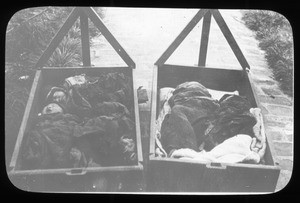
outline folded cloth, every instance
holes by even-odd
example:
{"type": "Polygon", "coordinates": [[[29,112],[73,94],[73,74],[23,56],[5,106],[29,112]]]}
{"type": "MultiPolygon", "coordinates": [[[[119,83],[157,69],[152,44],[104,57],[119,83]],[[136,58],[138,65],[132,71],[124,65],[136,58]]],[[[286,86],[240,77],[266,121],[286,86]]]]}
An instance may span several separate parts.
{"type": "Polygon", "coordinates": [[[254,163],[260,163],[260,155],[250,149],[251,144],[253,139],[248,135],[243,134],[239,134],[226,140],[222,143],[213,148],[211,151],[207,152],[204,150],[200,152],[197,152],[191,149],[187,148],[179,149],[172,152],[171,157],[183,159],[190,159],[208,162],[231,163],[249,162],[254,163]]]}
{"type": "Polygon", "coordinates": [[[79,87],[87,83],[88,81],[85,74],[80,74],[82,75],[78,75],[66,78],[65,81],[69,86],[77,86],[79,87]]]}
{"type": "Polygon", "coordinates": [[[167,157],[167,154],[165,150],[164,150],[160,141],[161,137],[160,131],[162,122],[167,114],[170,114],[171,110],[171,108],[168,102],[168,101],[173,94],[174,88],[166,87],[165,88],[161,88],[159,92],[159,106],[160,112],[157,119],[155,124],[156,128],[155,141],[156,145],[155,154],[161,157],[167,157]]]}
{"type": "Polygon", "coordinates": [[[173,95],[174,88],[170,88],[166,87],[168,88],[161,88],[160,91],[160,104],[159,102],[160,109],[159,107],[160,111],[158,112],[160,112],[156,121],[156,125],[157,133],[159,133],[159,137],[157,138],[161,139],[160,134],[161,125],[164,119],[167,114],[170,114],[171,110],[171,108],[168,102],[169,98],[173,95]]]}
{"type": "Polygon", "coordinates": [[[175,89],[176,88],[167,87],[163,87],[165,88],[160,88],[159,93],[159,108],[161,109],[166,101],[168,101],[173,94],[173,92],[175,89]]]}
{"type": "Polygon", "coordinates": [[[210,93],[212,98],[218,100],[220,100],[225,94],[238,95],[239,95],[239,92],[237,90],[232,92],[220,91],[211,89],[207,89],[209,93],[210,93]]]}
{"type": "Polygon", "coordinates": [[[255,117],[257,122],[253,127],[254,136],[253,141],[250,149],[258,153],[260,155],[261,159],[264,155],[266,147],[266,137],[264,129],[263,118],[262,119],[261,109],[257,108],[251,108],[250,111],[255,117]]]}

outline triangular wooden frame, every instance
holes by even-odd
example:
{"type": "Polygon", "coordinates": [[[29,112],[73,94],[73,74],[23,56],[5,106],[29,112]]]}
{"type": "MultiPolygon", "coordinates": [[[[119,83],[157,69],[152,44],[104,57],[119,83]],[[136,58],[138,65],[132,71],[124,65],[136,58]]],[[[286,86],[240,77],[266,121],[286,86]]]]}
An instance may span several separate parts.
{"type": "Polygon", "coordinates": [[[237,43],[232,34],[221,14],[218,9],[200,9],[197,13],[185,27],[156,62],[155,61],[155,65],[163,65],[173,53],[186,37],[197,24],[203,17],[203,25],[202,29],[201,42],[199,54],[198,66],[205,66],[206,60],[208,40],[209,38],[209,33],[211,21],[211,16],[213,16],[223,34],[240,64],[244,70],[250,69],[250,67],[240,48],[237,43]]]}
{"type": "Polygon", "coordinates": [[[124,61],[130,68],[135,68],[135,63],[111,33],[104,24],[98,15],[93,8],[89,7],[75,7],[72,11],[63,25],[56,34],[46,49],[41,56],[36,64],[36,68],[42,68],[45,63],[47,62],[55,50],[59,45],[63,38],[68,32],[75,22],[80,17],[81,40],[82,44],[82,50],[83,66],[91,66],[90,53],[89,37],[88,24],[88,18],[90,19],[103,35],[113,48],[124,61]]]}

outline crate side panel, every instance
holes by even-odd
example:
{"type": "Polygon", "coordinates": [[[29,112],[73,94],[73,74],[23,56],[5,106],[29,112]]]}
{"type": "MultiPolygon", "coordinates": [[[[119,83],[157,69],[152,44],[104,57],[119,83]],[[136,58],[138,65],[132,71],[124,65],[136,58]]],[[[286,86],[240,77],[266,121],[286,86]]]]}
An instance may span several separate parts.
{"type": "Polygon", "coordinates": [[[37,114],[38,110],[37,106],[40,106],[39,101],[36,96],[38,91],[40,91],[41,87],[41,82],[43,79],[43,75],[41,71],[37,71],[35,77],[30,93],[27,103],[25,111],[23,117],[22,123],[20,127],[18,136],[12,158],[11,165],[13,168],[14,166],[13,170],[19,170],[23,161],[19,158],[22,154],[20,154],[22,151],[22,144],[26,138],[26,133],[29,128],[33,125],[35,118],[36,113],[37,114]]]}
{"type": "Polygon", "coordinates": [[[264,168],[263,165],[260,167],[249,167],[229,166],[226,168],[226,172],[225,179],[221,188],[220,187],[220,192],[274,192],[277,182],[279,174],[279,168],[264,168]]]}
{"type": "MultiPolygon", "coordinates": [[[[54,86],[56,84],[61,84],[67,76],[68,77],[84,73],[91,76],[97,76],[97,74],[102,73],[120,72],[131,78],[130,83],[130,87],[134,88],[133,74],[133,70],[129,68],[115,67],[110,68],[53,68],[45,68],[41,70],[41,80],[39,80],[38,85],[37,91],[35,92],[34,99],[34,104],[32,109],[34,109],[31,114],[27,127],[28,130],[33,122],[36,121],[38,112],[41,110],[44,104],[43,101],[47,92],[44,91],[44,87],[48,85],[54,86]]],[[[141,146],[140,137],[140,133],[136,133],[137,138],[136,141],[138,157],[138,161],[141,161],[141,146]]],[[[32,170],[33,174],[48,174],[41,170],[32,170]]],[[[134,99],[134,105],[136,105],[137,99],[137,95],[133,93],[134,99]]],[[[20,176],[22,171],[19,166],[17,171],[20,176]]],[[[138,113],[135,108],[135,114],[134,119],[139,118],[136,114],[138,113]]],[[[129,168],[130,171],[131,166],[135,166],[134,164],[129,166],[124,166],[125,169],[129,168]]],[[[139,170],[142,170],[142,166],[137,162],[135,165],[139,165],[139,170]]],[[[68,169],[66,170],[61,170],[60,174],[64,174],[68,169]]],[[[22,159],[18,158],[19,162],[21,167],[21,160],[22,159]]],[[[24,175],[29,173],[23,170],[24,175]]],[[[139,128],[136,128],[135,131],[139,130],[139,128]]],[[[50,168],[45,171],[51,170],[50,168]]],[[[136,123],[137,126],[140,123],[136,123]]],[[[22,143],[21,147],[24,145],[22,143]]],[[[136,170],[135,168],[131,170],[136,170]]],[[[50,174],[53,172],[49,172],[50,174]]],[[[103,167],[106,168],[108,167],[103,167]]]]}
{"type": "Polygon", "coordinates": [[[132,69],[128,68],[120,67],[97,68],[95,67],[75,68],[54,68],[48,67],[50,68],[43,68],[42,70],[47,77],[45,77],[43,81],[45,85],[49,85],[62,84],[67,77],[83,74],[86,74],[92,76],[97,76],[97,74],[102,73],[106,74],[108,73],[117,72],[122,73],[131,78],[132,78],[132,69]]]}
{"type": "Polygon", "coordinates": [[[62,173],[58,174],[49,174],[41,175],[37,174],[31,175],[18,175],[10,176],[11,181],[20,189],[22,190],[34,192],[136,192],[141,190],[142,186],[136,183],[141,181],[142,175],[142,171],[107,171],[99,173],[96,171],[82,175],[66,175],[62,173]]]}
{"type": "Polygon", "coordinates": [[[225,91],[235,91],[243,81],[241,76],[243,71],[237,70],[232,70],[209,68],[191,67],[185,66],[165,65],[158,67],[158,89],[164,87],[171,87],[175,88],[178,85],[184,82],[191,81],[198,81],[207,88],[216,90],[225,91]]]}
{"type": "Polygon", "coordinates": [[[135,75],[132,70],[131,76],[132,80],[131,79],[131,84],[133,91],[134,103],[135,121],[136,143],[137,155],[138,163],[143,163],[142,145],[141,136],[140,122],[139,111],[138,101],[137,92],[138,87],[136,86],[135,79],[135,75]]]}
{"type": "Polygon", "coordinates": [[[274,192],[277,182],[279,174],[279,168],[274,168],[254,167],[228,166],[224,168],[207,168],[205,164],[197,163],[199,164],[184,163],[159,160],[151,160],[149,164],[149,168],[147,176],[147,191],[152,192],[274,192]]]}
{"type": "MultiPolygon", "coordinates": [[[[250,102],[253,108],[260,108],[260,103],[259,105],[258,101],[255,88],[254,85],[251,85],[252,82],[251,77],[247,72],[244,72],[243,79],[244,82],[241,84],[240,89],[242,95],[246,95],[250,102]]],[[[274,165],[274,160],[273,155],[274,150],[272,150],[272,146],[273,144],[271,138],[266,133],[267,141],[267,147],[265,152],[264,159],[266,165],[274,165]]]]}
{"type": "Polygon", "coordinates": [[[194,164],[178,162],[167,161],[157,160],[151,160],[149,163],[149,167],[147,175],[147,191],[152,192],[193,192],[202,191],[203,187],[202,182],[205,169],[205,165],[201,164],[194,164]]]}
{"type": "MultiPolygon", "coordinates": [[[[187,81],[198,81],[206,87],[212,89],[223,91],[233,91],[238,90],[240,95],[246,96],[249,100],[253,108],[258,107],[255,91],[250,83],[251,82],[249,79],[246,71],[234,70],[219,69],[209,68],[191,67],[170,65],[165,65],[158,68],[157,81],[158,85],[156,90],[159,94],[159,89],[163,87],[176,87],[177,85],[187,81]]],[[[269,138],[267,141],[268,142],[264,159],[265,159],[265,164],[270,165],[274,165],[273,157],[270,146],[272,144],[269,138]]],[[[159,106],[157,104],[156,109],[156,119],[158,116],[159,106]]],[[[158,95],[156,102],[159,103],[159,95],[158,95]]]]}
{"type": "MultiPolygon", "coordinates": [[[[221,171],[218,169],[204,169],[205,165],[199,166],[191,165],[192,168],[200,167],[201,170],[193,173],[191,169],[188,174],[193,174],[191,181],[196,180],[206,184],[206,186],[201,185],[197,185],[196,190],[202,192],[216,191],[231,192],[272,192],[275,188],[279,173],[279,168],[274,167],[272,168],[261,165],[253,167],[247,167],[239,166],[229,167],[225,170],[221,171]],[[199,176],[203,177],[198,180],[199,176]]],[[[190,81],[198,81],[208,88],[223,91],[233,91],[238,90],[240,94],[248,97],[253,107],[257,107],[257,105],[254,91],[247,76],[245,71],[212,69],[208,68],[204,70],[196,67],[191,67],[164,65],[166,66],[159,66],[157,74],[157,86],[155,90],[157,93],[156,105],[159,102],[159,89],[163,87],[175,87],[183,82],[190,81]]],[[[175,185],[176,180],[187,176],[181,172],[189,170],[183,169],[178,165],[185,165],[188,163],[172,163],[161,160],[156,160],[150,157],[149,166],[149,173],[147,177],[148,184],[147,187],[150,191],[155,191],[159,192],[164,191],[180,191],[175,185]],[[178,168],[176,173],[176,168],[178,168]]],[[[271,151],[267,145],[264,164],[274,166],[271,151]]],[[[158,107],[156,106],[156,118],[158,115],[158,107]]],[[[153,133],[149,135],[153,138],[154,134],[153,133]]],[[[155,120],[150,123],[154,125],[155,120]]],[[[150,117],[153,118],[153,112],[150,117]]],[[[153,100],[152,102],[152,109],[153,107],[153,100]]],[[[187,192],[193,191],[192,189],[187,192]]]]}

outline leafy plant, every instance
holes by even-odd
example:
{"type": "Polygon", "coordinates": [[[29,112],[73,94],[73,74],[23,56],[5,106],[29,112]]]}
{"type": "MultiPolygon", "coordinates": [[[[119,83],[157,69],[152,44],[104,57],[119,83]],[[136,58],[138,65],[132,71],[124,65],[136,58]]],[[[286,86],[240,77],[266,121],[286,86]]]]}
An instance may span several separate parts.
{"type": "MultiPolygon", "coordinates": [[[[17,66],[33,67],[36,60],[34,59],[39,58],[61,26],[62,26],[64,22],[72,10],[72,7],[38,7],[36,8],[31,8],[22,10],[16,13],[11,19],[7,27],[6,40],[6,62],[13,63],[17,66]]],[[[80,31],[80,22],[81,21],[77,20],[74,26],[70,30],[68,34],[69,38],[80,39],[81,34],[80,31]]],[[[100,34],[97,28],[89,20],[89,29],[90,39],[100,34]]],[[[100,12],[101,12],[101,9],[96,9],[100,12]]],[[[100,16],[104,17],[102,14],[100,16]]]]}
{"type": "Polygon", "coordinates": [[[54,52],[52,56],[49,60],[48,62],[48,66],[63,67],[71,67],[80,65],[82,60],[81,53],[81,42],[79,38],[73,38],[66,36],[68,37],[64,37],[64,38],[59,46],[54,52]]]}
{"type": "MultiPolygon", "coordinates": [[[[35,64],[65,21],[73,8],[71,7],[35,7],[22,10],[14,14],[8,23],[6,34],[5,65],[5,134],[6,158],[8,162],[11,155],[21,122],[35,73],[35,64]]],[[[77,66],[81,64],[81,59],[80,22],[78,19],[52,55],[46,65],[59,67],[64,66],[77,66]]],[[[101,33],[89,20],[89,30],[90,40],[101,33]]],[[[95,8],[96,12],[103,18],[102,8],[95,8]]]]}
{"type": "Polygon", "coordinates": [[[256,38],[260,41],[259,45],[261,49],[265,51],[266,55],[265,56],[268,62],[269,66],[272,70],[274,79],[278,81],[281,89],[283,90],[283,92],[292,97],[293,95],[293,75],[294,57],[293,40],[292,29],[288,21],[285,17],[278,13],[272,11],[262,10],[252,10],[250,11],[244,11],[242,20],[243,19],[247,27],[252,30],[256,32],[256,38]]]}

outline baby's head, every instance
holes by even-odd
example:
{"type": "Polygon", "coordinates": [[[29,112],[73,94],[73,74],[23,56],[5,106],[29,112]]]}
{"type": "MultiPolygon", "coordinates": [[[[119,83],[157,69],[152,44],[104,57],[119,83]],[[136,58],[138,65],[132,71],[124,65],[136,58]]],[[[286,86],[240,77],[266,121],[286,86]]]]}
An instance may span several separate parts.
{"type": "Polygon", "coordinates": [[[44,107],[41,114],[44,115],[52,114],[57,113],[63,113],[63,109],[57,104],[55,103],[52,103],[48,104],[48,105],[44,107]]]}

